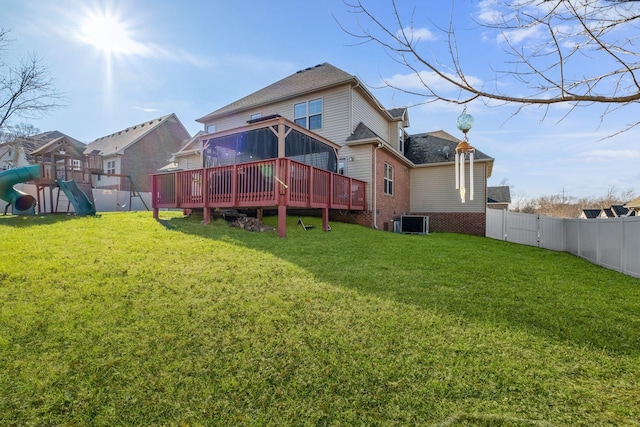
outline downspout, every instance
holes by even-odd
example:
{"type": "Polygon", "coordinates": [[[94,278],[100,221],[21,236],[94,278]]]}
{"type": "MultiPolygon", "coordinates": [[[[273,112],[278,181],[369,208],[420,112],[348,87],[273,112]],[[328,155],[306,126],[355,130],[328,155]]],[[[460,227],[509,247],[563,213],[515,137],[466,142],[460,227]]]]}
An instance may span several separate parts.
{"type": "Polygon", "coordinates": [[[383,142],[378,142],[374,149],[373,164],[374,162],[373,169],[373,181],[374,183],[373,188],[373,216],[374,222],[373,227],[378,230],[377,223],[377,151],[383,146],[383,142]]]}

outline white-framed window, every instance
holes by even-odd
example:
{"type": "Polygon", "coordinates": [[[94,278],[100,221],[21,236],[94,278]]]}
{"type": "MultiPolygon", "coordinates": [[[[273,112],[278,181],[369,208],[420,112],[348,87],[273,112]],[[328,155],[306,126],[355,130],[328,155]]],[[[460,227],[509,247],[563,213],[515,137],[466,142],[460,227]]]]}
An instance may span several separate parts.
{"type": "Polygon", "coordinates": [[[250,119],[250,120],[254,120],[258,119],[262,117],[261,114],[262,113],[253,113],[255,114],[251,114],[250,119]]]}
{"type": "Polygon", "coordinates": [[[215,133],[216,131],[216,125],[214,124],[209,124],[211,125],[207,125],[206,130],[207,133],[215,133]]]}
{"type": "Polygon", "coordinates": [[[384,163],[384,194],[391,195],[393,195],[393,166],[387,163],[384,163]]]}
{"type": "Polygon", "coordinates": [[[318,98],[300,103],[294,104],[294,122],[297,124],[310,130],[321,129],[322,127],[322,117],[323,103],[322,98],[318,98]]]}
{"type": "Polygon", "coordinates": [[[77,159],[73,159],[73,170],[78,171],[82,170],[82,167],[81,160],[77,159]]]}
{"type": "Polygon", "coordinates": [[[109,174],[115,174],[116,172],[116,161],[114,160],[111,160],[107,161],[106,173],[109,174]]]}
{"type": "Polygon", "coordinates": [[[402,127],[403,126],[399,126],[399,130],[398,143],[399,150],[402,154],[404,147],[404,131],[402,127]]]}
{"type": "Polygon", "coordinates": [[[338,174],[343,175],[347,175],[347,158],[343,157],[340,157],[338,161],[338,174]]]}

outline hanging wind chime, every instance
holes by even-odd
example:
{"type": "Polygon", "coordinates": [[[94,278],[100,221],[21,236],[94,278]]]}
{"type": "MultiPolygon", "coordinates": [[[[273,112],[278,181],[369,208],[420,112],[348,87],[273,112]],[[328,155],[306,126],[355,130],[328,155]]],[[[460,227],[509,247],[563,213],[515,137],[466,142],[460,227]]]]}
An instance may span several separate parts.
{"type": "Polygon", "coordinates": [[[474,192],[473,164],[475,149],[468,142],[468,138],[467,134],[474,124],[474,117],[466,113],[466,106],[457,120],[457,126],[464,134],[462,141],[455,147],[455,187],[460,193],[461,203],[465,203],[466,195],[465,165],[467,158],[469,161],[469,200],[473,200],[474,192]]]}

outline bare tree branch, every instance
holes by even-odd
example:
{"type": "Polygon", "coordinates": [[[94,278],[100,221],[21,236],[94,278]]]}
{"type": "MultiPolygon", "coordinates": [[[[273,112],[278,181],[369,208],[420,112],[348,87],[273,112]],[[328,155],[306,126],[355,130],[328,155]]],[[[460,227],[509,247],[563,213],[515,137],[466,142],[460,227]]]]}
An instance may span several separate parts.
{"type": "Polygon", "coordinates": [[[439,28],[448,44],[448,61],[440,62],[443,58],[427,59],[419,49],[421,40],[414,38],[414,9],[409,20],[402,16],[395,0],[390,0],[394,16],[391,24],[386,24],[365,5],[365,0],[345,0],[345,4],[357,17],[357,31],[351,31],[339,23],[343,30],[363,43],[374,43],[380,45],[390,57],[408,69],[422,85],[420,89],[409,89],[385,80],[386,86],[405,93],[422,97],[424,102],[443,101],[458,104],[464,104],[476,99],[526,105],[549,105],[567,103],[572,105],[572,110],[579,104],[626,105],[640,101],[640,53],[638,49],[640,38],[639,24],[640,2],[591,0],[494,0],[490,21],[478,17],[475,21],[480,29],[494,35],[495,41],[514,60],[490,67],[495,85],[472,76],[488,70],[470,73],[468,69],[478,68],[476,64],[464,64],[456,36],[453,19],[454,1],[448,28],[439,28]],[[500,78],[519,84],[516,91],[503,92],[497,83],[500,78]],[[596,66],[585,66],[585,59],[596,66]],[[458,95],[452,95],[454,87],[458,90],[458,95]],[[443,89],[443,83],[449,86],[443,89]]]}
{"type": "MultiPolygon", "coordinates": [[[[56,90],[47,68],[36,54],[32,54],[17,65],[13,66],[0,62],[0,129],[4,129],[10,122],[13,117],[33,118],[41,116],[55,109],[62,107],[61,103],[63,96],[56,90]]],[[[0,51],[5,50],[10,43],[7,30],[0,29],[0,51]]]]}

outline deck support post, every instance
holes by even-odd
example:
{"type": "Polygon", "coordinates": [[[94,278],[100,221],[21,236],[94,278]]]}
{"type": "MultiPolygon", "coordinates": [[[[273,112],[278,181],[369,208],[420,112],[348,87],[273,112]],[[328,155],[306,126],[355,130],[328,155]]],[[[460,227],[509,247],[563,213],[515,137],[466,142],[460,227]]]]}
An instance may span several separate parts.
{"type": "Polygon", "coordinates": [[[328,231],[329,229],[329,210],[326,206],[325,208],[322,208],[322,227],[323,231],[328,231]]]}
{"type": "Polygon", "coordinates": [[[262,221],[263,217],[263,210],[262,208],[258,208],[256,214],[258,220],[261,221],[262,221]]]}
{"type": "Polygon", "coordinates": [[[286,236],[287,209],[285,205],[280,204],[279,206],[278,204],[278,237],[281,238],[285,238],[286,236]]]}
{"type": "Polygon", "coordinates": [[[153,208],[153,218],[157,220],[158,218],[159,220],[159,209],[157,208],[153,208]]]}
{"type": "Polygon", "coordinates": [[[204,225],[208,225],[210,223],[211,219],[211,209],[208,207],[204,207],[203,210],[203,223],[204,225]]]}

